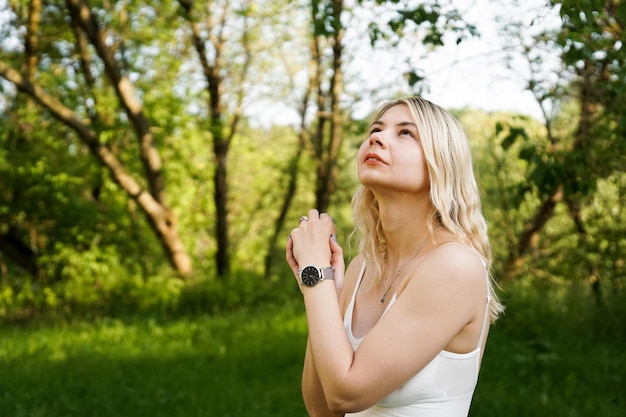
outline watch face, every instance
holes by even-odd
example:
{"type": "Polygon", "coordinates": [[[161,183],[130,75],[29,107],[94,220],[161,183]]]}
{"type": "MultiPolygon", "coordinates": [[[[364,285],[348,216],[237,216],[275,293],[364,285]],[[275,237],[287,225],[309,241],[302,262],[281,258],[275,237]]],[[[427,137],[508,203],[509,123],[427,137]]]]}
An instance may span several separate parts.
{"type": "Polygon", "coordinates": [[[311,266],[307,266],[302,270],[301,275],[302,284],[306,286],[314,286],[320,279],[319,270],[315,267],[311,266]]]}

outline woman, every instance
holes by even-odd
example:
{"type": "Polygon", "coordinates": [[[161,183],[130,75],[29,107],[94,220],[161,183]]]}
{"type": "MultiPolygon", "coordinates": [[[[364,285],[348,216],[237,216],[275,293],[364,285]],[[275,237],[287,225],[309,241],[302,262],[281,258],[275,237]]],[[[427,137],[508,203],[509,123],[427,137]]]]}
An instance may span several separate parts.
{"type": "Polygon", "coordinates": [[[361,186],[352,201],[356,230],[360,238],[359,253],[344,272],[343,251],[334,238],[335,229],[331,216],[311,210],[291,233],[286,249],[286,258],[300,285],[304,299],[309,330],[302,383],[304,401],[310,416],[467,416],[490,324],[502,310],[489,278],[490,252],[486,224],[480,209],[480,198],[473,174],[469,144],[458,122],[444,109],[418,96],[389,103],[380,110],[357,154],[357,173],[361,186]]]}

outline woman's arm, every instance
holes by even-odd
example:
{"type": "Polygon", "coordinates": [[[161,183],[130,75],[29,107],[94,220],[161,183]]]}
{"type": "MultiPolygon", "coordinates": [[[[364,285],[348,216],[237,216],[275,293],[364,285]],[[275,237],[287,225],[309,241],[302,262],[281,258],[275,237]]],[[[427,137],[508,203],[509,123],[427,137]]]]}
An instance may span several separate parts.
{"type": "MultiPolygon", "coordinates": [[[[345,413],[335,413],[330,410],[316,369],[310,346],[310,340],[307,339],[307,345],[306,349],[302,379],[302,392],[305,404],[308,412],[311,417],[330,417],[343,416],[345,413]]],[[[363,263],[362,256],[356,256],[348,267],[345,274],[345,284],[339,298],[340,309],[343,315],[349,302],[358,278],[359,271],[363,263]]],[[[341,274],[340,266],[335,273],[341,274]]]]}
{"type": "Polygon", "coordinates": [[[304,366],[302,377],[302,394],[307,411],[310,417],[331,417],[344,416],[344,413],[334,413],[329,409],[315,366],[308,341],[305,355],[304,366]]]}
{"type": "MultiPolygon", "coordinates": [[[[411,274],[408,283],[394,305],[369,332],[355,353],[347,337],[335,288],[331,282],[322,281],[313,287],[302,287],[309,332],[309,352],[329,409],[338,413],[363,410],[375,404],[424,368],[437,354],[450,345],[467,347],[467,353],[475,348],[471,345],[478,342],[486,293],[485,270],[477,254],[465,245],[449,245],[430,253],[411,274]]],[[[328,238],[333,232],[332,221],[326,216],[319,217],[315,211],[311,211],[309,220],[293,231],[287,257],[292,256],[290,263],[296,273],[298,265],[327,266],[334,255],[333,242],[329,248],[328,238]]]]}
{"type": "Polygon", "coordinates": [[[475,349],[481,327],[487,291],[484,268],[477,254],[471,249],[463,245],[450,245],[432,253],[416,268],[403,291],[395,303],[368,333],[357,350],[353,351],[344,329],[339,308],[334,297],[332,285],[322,282],[315,287],[303,289],[309,332],[311,351],[329,408],[336,412],[353,412],[369,408],[418,373],[440,352],[450,346],[460,347],[457,353],[466,353],[475,349]]]}

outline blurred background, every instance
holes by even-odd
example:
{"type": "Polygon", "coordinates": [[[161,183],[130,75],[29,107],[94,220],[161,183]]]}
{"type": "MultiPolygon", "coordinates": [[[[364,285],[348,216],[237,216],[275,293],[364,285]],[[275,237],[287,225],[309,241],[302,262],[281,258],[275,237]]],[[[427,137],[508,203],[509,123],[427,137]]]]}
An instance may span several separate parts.
{"type": "Polygon", "coordinates": [[[0,0],[0,416],[306,416],[298,385],[307,331],[300,294],[284,261],[284,242],[300,215],[313,206],[334,216],[348,262],[355,254],[350,199],[356,188],[353,159],[377,107],[389,99],[418,94],[449,109],[462,123],[470,140],[492,244],[495,276],[508,311],[492,328],[470,416],[623,416],[626,409],[626,265],[626,97],[625,4],[619,0],[491,1],[336,0],[94,1],[0,0]]]}

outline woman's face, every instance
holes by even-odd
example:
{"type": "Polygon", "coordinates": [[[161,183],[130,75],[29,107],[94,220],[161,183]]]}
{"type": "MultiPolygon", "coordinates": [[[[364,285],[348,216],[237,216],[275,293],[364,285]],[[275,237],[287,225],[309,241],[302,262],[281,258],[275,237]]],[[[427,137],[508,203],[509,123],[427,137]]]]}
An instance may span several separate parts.
{"type": "Polygon", "coordinates": [[[400,191],[414,194],[429,189],[429,178],[423,151],[416,125],[407,106],[401,103],[390,108],[379,118],[372,123],[368,137],[361,146],[357,154],[357,169],[359,181],[365,186],[375,191],[400,191]]]}

